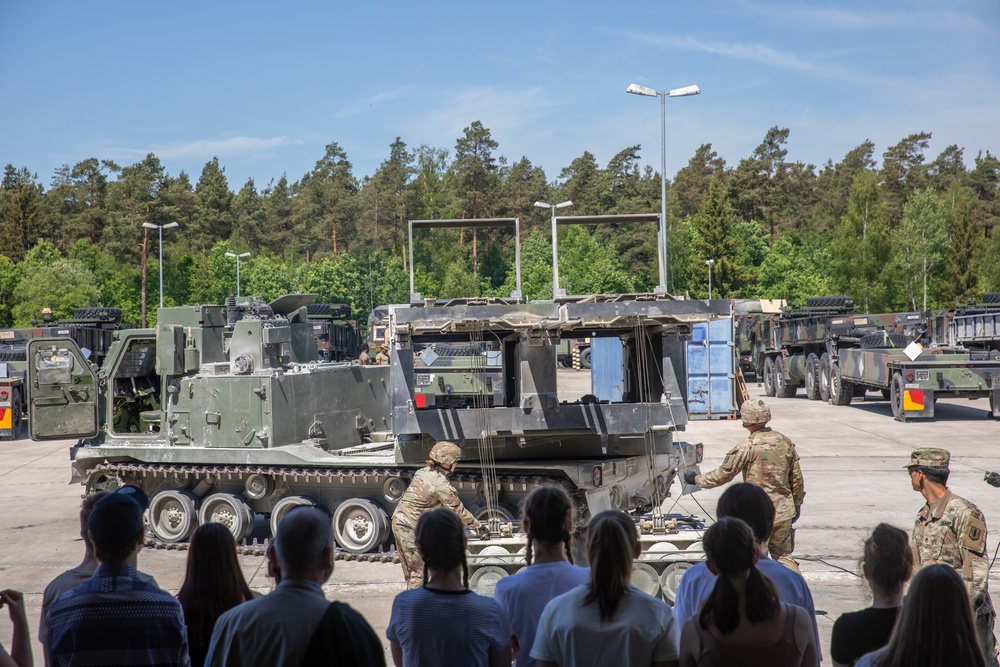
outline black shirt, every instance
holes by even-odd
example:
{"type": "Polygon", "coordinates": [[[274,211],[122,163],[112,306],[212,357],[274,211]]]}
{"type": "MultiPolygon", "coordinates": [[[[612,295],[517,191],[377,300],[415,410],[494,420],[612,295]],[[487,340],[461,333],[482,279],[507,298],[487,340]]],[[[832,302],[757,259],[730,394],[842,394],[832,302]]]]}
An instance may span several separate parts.
{"type": "Polygon", "coordinates": [[[897,615],[899,608],[879,608],[871,607],[860,611],[842,614],[834,623],[831,640],[831,658],[838,663],[851,665],[864,654],[881,648],[888,643],[897,615]]]}

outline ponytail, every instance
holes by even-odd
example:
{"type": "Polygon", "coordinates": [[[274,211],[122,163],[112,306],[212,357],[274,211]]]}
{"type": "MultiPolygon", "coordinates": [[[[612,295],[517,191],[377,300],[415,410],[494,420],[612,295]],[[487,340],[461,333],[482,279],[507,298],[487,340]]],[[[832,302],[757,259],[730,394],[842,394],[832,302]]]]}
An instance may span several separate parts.
{"type": "Polygon", "coordinates": [[[638,543],[638,535],[634,522],[623,511],[609,510],[598,514],[590,524],[590,538],[588,544],[588,554],[590,562],[590,580],[587,593],[583,601],[584,606],[596,601],[598,605],[601,621],[610,620],[622,598],[630,592],[635,547],[638,543]]]}

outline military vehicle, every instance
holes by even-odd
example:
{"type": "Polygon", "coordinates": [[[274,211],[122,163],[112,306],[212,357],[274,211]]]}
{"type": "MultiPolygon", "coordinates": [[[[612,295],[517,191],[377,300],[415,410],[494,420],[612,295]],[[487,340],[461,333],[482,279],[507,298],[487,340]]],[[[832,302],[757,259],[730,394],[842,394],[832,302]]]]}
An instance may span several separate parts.
{"type": "MultiPolygon", "coordinates": [[[[593,512],[610,507],[645,513],[651,566],[658,578],[674,565],[702,559],[696,546],[701,532],[671,533],[698,523],[659,512],[678,470],[698,466],[701,446],[673,440],[686,423],[683,389],[683,343],[692,323],[724,315],[703,301],[676,301],[662,294],[587,296],[526,303],[520,297],[442,300],[418,299],[383,309],[390,364],[364,367],[355,361],[319,361],[307,308],[314,295],[288,295],[269,303],[249,297],[228,304],[160,308],[156,328],[119,331],[100,370],[91,367],[72,338],[28,341],[28,383],[32,385],[30,432],[32,439],[79,438],[71,453],[73,478],[92,490],[136,483],[150,495],[149,525],[157,541],[182,544],[200,522],[223,522],[239,540],[249,537],[261,517],[272,529],[289,508],[307,503],[330,508],[336,542],[346,552],[362,554],[386,549],[392,538],[388,519],[414,471],[423,465],[434,443],[448,439],[462,446],[465,456],[453,481],[463,500],[488,525],[495,540],[475,544],[506,548],[506,539],[524,540],[508,527],[522,498],[539,484],[560,484],[572,494],[580,510],[579,525],[593,512]],[[625,400],[614,404],[560,391],[556,352],[558,341],[584,335],[618,338],[624,350],[619,373],[626,388],[625,400]],[[483,357],[482,370],[499,363],[499,373],[476,379],[481,390],[462,401],[427,401],[420,376],[437,374],[429,354],[458,349],[483,357]],[[144,406],[135,400],[136,390],[151,398],[144,406]]],[[[513,568],[523,556],[508,554],[513,568]]],[[[493,579],[480,574],[484,588],[493,579]]]]}
{"type": "Polygon", "coordinates": [[[754,362],[755,344],[759,336],[763,334],[763,322],[773,314],[779,314],[786,305],[785,300],[753,299],[736,299],[734,303],[733,313],[734,339],[734,347],[737,357],[737,362],[744,375],[753,374],[760,379],[760,374],[754,362]]]}
{"type": "Polygon", "coordinates": [[[357,358],[358,354],[357,331],[357,323],[351,319],[351,309],[349,304],[337,304],[311,303],[307,305],[309,319],[313,324],[313,333],[317,340],[318,354],[318,359],[324,361],[342,361],[357,358]]]}
{"type": "Polygon", "coordinates": [[[97,365],[102,364],[114,332],[124,327],[121,323],[121,310],[117,308],[87,307],[75,309],[73,319],[57,321],[53,319],[50,309],[44,309],[40,318],[33,318],[33,322],[38,325],[28,328],[0,329],[0,440],[16,439],[20,433],[28,400],[27,394],[28,388],[24,383],[24,375],[26,367],[26,342],[31,339],[70,336],[84,350],[89,361],[97,365]]]}

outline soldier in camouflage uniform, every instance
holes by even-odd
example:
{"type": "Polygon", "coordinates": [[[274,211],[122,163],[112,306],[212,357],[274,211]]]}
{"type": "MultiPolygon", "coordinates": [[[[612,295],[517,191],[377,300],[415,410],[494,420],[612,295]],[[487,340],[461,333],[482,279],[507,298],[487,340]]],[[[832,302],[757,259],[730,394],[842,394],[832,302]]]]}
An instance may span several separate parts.
{"type": "Polygon", "coordinates": [[[946,486],[949,473],[950,453],[944,449],[925,448],[912,451],[910,463],[905,466],[910,474],[912,488],[922,494],[927,502],[918,514],[913,531],[912,542],[915,570],[933,564],[942,564],[954,568],[965,582],[973,607],[979,639],[988,664],[996,665],[997,648],[993,632],[995,615],[987,585],[990,564],[986,546],[987,530],[983,514],[975,505],[953,494],[946,486]]]}
{"type": "Polygon", "coordinates": [[[770,410],[763,401],[748,399],[741,407],[743,425],[749,432],[749,436],[728,452],[721,466],[712,472],[698,475],[691,471],[684,473],[684,482],[707,488],[714,488],[730,481],[742,472],[743,480],[763,488],[774,504],[776,510],[774,527],[766,545],[771,557],[797,572],[799,567],[792,557],[794,546],[794,529],[792,524],[799,519],[801,505],[805,495],[803,478],[794,444],[785,436],[765,426],[771,419],[770,410]]]}
{"type": "Polygon", "coordinates": [[[450,442],[443,441],[436,444],[431,450],[427,466],[417,471],[400,500],[392,516],[392,528],[404,575],[408,588],[419,588],[423,583],[423,561],[416,544],[415,531],[418,520],[423,513],[444,506],[454,511],[464,523],[476,530],[483,539],[489,538],[489,530],[465,508],[454,488],[448,480],[448,476],[454,472],[462,452],[458,446],[450,442]]]}

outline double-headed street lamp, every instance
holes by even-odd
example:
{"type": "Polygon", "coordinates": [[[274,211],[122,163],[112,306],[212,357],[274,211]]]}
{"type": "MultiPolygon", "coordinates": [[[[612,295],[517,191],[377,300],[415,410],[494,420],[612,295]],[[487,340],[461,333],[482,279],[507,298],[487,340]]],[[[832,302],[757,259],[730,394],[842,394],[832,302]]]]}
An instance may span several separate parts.
{"type": "Polygon", "coordinates": [[[665,293],[667,290],[668,263],[667,246],[666,217],[666,154],[665,131],[665,98],[670,97],[680,97],[700,94],[700,89],[697,85],[693,85],[667,91],[660,91],[633,83],[626,88],[627,93],[651,97],[659,96],[661,100],[661,211],[660,230],[661,240],[660,249],[663,259],[661,265],[660,286],[665,293]]]}
{"type": "Polygon", "coordinates": [[[712,296],[712,267],[714,263],[714,259],[709,259],[704,262],[708,268],[708,299],[711,300],[712,296]]]}
{"type": "Polygon", "coordinates": [[[163,291],[163,230],[175,228],[179,227],[179,223],[175,222],[168,223],[164,225],[157,225],[146,222],[142,224],[144,228],[159,230],[159,303],[159,307],[163,308],[164,304],[163,291]]]}
{"type": "Polygon", "coordinates": [[[551,225],[552,243],[553,265],[553,299],[561,296],[565,296],[565,292],[559,288],[558,265],[557,239],[556,220],[556,210],[565,207],[572,206],[572,201],[567,201],[557,204],[550,204],[539,201],[535,201],[534,206],[540,208],[546,208],[551,209],[551,225]]]}
{"type": "Polygon", "coordinates": [[[226,252],[224,256],[235,258],[237,265],[237,297],[241,296],[240,295],[240,262],[241,258],[245,258],[250,256],[252,254],[250,252],[246,252],[237,254],[230,252],[226,252]]]}

